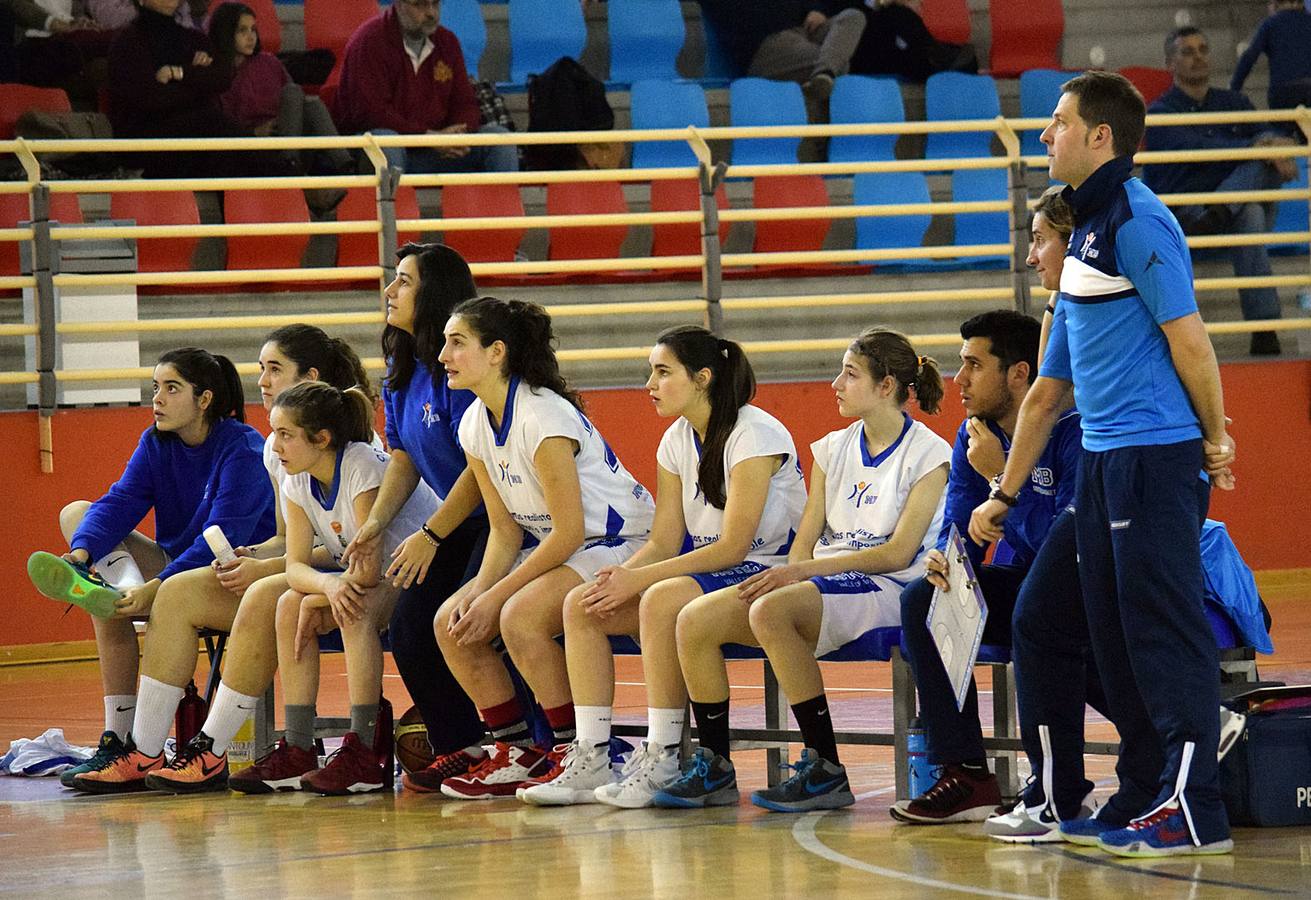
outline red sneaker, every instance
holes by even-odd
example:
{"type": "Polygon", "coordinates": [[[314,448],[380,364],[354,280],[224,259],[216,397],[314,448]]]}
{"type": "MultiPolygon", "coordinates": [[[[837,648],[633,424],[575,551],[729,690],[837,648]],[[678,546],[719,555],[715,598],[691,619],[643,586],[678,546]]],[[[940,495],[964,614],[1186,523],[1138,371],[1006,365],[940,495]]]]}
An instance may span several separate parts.
{"type": "Polygon", "coordinates": [[[526,780],[516,792],[516,797],[522,799],[519,792],[527,788],[554,780],[564,769],[563,762],[572,744],[567,743],[556,745],[544,755],[550,762],[550,769],[543,774],[526,780]]]}
{"type": "Polygon", "coordinates": [[[326,795],[343,795],[381,791],[387,783],[386,774],[372,749],[364,745],[355,733],[349,732],[345,735],[341,747],[329,757],[324,767],[301,776],[302,788],[326,795]]]}
{"type": "Polygon", "coordinates": [[[229,777],[227,786],[236,791],[249,794],[269,793],[276,791],[297,791],[302,789],[302,777],[318,768],[317,755],[312,751],[288,744],[285,739],[280,739],[271,751],[251,766],[229,777]]]}
{"type": "Polygon", "coordinates": [[[494,752],[466,775],[449,778],[441,785],[442,794],[455,799],[476,800],[515,796],[516,790],[528,780],[543,775],[552,768],[552,761],[548,755],[535,747],[521,747],[497,742],[494,752]]]}
{"type": "Polygon", "coordinates": [[[487,757],[475,757],[463,750],[438,756],[427,768],[411,773],[405,773],[402,777],[403,788],[419,793],[439,793],[442,783],[449,778],[467,775],[487,757]]]}

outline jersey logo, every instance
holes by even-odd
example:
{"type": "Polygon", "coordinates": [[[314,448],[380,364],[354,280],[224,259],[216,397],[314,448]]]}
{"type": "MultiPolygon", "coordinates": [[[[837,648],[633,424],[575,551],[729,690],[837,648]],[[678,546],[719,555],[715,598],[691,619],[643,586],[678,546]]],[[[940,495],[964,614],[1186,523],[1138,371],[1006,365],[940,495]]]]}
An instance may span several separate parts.
{"type": "Polygon", "coordinates": [[[453,77],[453,70],[445,61],[438,61],[433,70],[433,81],[440,83],[450,82],[453,77]]]}
{"type": "Polygon", "coordinates": [[[431,402],[425,402],[422,407],[422,420],[426,427],[430,427],[434,424],[440,422],[440,415],[433,412],[431,402]]]}
{"type": "Polygon", "coordinates": [[[1163,264],[1163,262],[1153,250],[1144,268],[1144,273],[1148,272],[1155,265],[1163,264]]]}
{"type": "Polygon", "coordinates": [[[853,485],[852,491],[846,499],[853,502],[855,507],[858,508],[862,505],[872,505],[877,499],[877,494],[869,494],[867,497],[867,492],[872,487],[872,483],[866,482],[858,482],[853,485]]]}
{"type": "Polygon", "coordinates": [[[1089,231],[1085,237],[1079,252],[1081,259],[1085,260],[1091,257],[1095,259],[1099,257],[1099,251],[1093,248],[1092,246],[1096,238],[1096,233],[1089,231]]]}
{"type": "Polygon", "coordinates": [[[513,485],[519,485],[523,483],[522,477],[511,472],[509,468],[510,465],[508,461],[502,461],[498,463],[498,467],[500,474],[501,482],[513,485]]]}
{"type": "Polygon", "coordinates": [[[1055,483],[1055,479],[1053,471],[1049,468],[1043,467],[1036,467],[1032,470],[1031,477],[1031,482],[1035,485],[1045,487],[1052,487],[1055,483]]]}

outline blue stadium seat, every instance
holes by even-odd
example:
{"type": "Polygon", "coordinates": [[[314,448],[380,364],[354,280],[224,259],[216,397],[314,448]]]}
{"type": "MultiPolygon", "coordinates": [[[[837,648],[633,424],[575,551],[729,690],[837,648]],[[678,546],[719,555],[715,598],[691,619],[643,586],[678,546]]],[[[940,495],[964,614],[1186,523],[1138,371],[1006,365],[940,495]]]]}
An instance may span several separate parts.
{"type": "Polygon", "coordinates": [[[728,54],[712,22],[706,16],[701,17],[705,42],[705,56],[702,82],[707,86],[720,87],[745,74],[740,71],[736,63],[728,54]]]}
{"type": "MultiPolygon", "coordinates": [[[[896,172],[892,173],[859,173],[854,176],[853,205],[885,205],[905,203],[928,203],[931,199],[925,176],[918,172],[896,172]]],[[[920,247],[931,220],[931,214],[926,213],[914,215],[864,217],[856,219],[856,249],[886,249],[896,247],[920,247]]],[[[882,267],[919,267],[925,260],[873,260],[874,265],[882,267]]]]}
{"type": "MultiPolygon", "coordinates": [[[[679,82],[652,80],[641,80],[633,83],[630,92],[632,124],[633,129],[652,129],[683,128],[689,125],[709,127],[709,116],[704,90],[696,82],[679,82]]],[[[633,142],[632,168],[696,166],[697,162],[695,155],[685,141],[633,142]]]]}
{"type": "MultiPolygon", "coordinates": [[[[1308,219],[1308,203],[1304,200],[1288,200],[1277,203],[1275,218],[1272,230],[1276,232],[1288,232],[1307,231],[1310,227],[1308,219]]],[[[1296,160],[1299,173],[1297,179],[1281,186],[1281,189],[1306,189],[1308,185],[1308,160],[1304,157],[1296,160]]],[[[1306,241],[1287,244],[1274,245],[1269,249],[1280,254],[1306,254],[1309,246],[1306,241]]]]}
{"type": "Polygon", "coordinates": [[[443,0],[440,15],[441,25],[454,33],[460,43],[466,66],[470,76],[477,79],[479,63],[487,42],[486,28],[479,0],[443,0]]]}
{"type": "MultiPolygon", "coordinates": [[[[807,125],[807,118],[801,87],[793,82],[773,81],[760,78],[742,78],[731,83],[730,90],[730,119],[733,126],[807,125]]],[[[735,139],[732,148],[732,165],[796,164],[800,137],[735,139]]]]}
{"type": "Polygon", "coordinates": [[[610,51],[610,78],[611,82],[632,83],[646,79],[678,79],[675,63],[684,42],[685,32],[681,6],[678,0],[610,0],[607,4],[610,51]]]}
{"type": "Polygon", "coordinates": [[[526,84],[529,75],[542,72],[558,59],[565,56],[580,58],[586,42],[586,27],[579,0],[509,0],[510,81],[517,84],[526,84]]]}
{"type": "MultiPolygon", "coordinates": [[[[1060,86],[1080,73],[1046,69],[1034,69],[1022,73],[1019,79],[1021,117],[1049,119],[1061,95],[1060,86]]],[[[1040,129],[1021,133],[1021,150],[1024,155],[1045,155],[1046,150],[1039,140],[1040,129]]]]}
{"type": "MultiPolygon", "coordinates": [[[[955,244],[959,246],[979,244],[1010,243],[1009,218],[1007,212],[985,212],[981,213],[960,213],[955,215],[955,244]]],[[[953,201],[960,202],[1002,200],[1008,198],[1007,171],[1000,169],[984,170],[961,170],[953,173],[952,182],[953,201]]],[[[1007,256],[967,257],[959,261],[962,268],[994,268],[1007,266],[1007,256]]]]}
{"type": "MultiPolygon", "coordinates": [[[[996,84],[990,76],[965,74],[954,72],[942,72],[930,76],[926,83],[926,120],[931,121],[993,119],[1000,115],[1000,104],[996,84]]],[[[931,134],[927,135],[925,159],[936,159],[990,156],[992,131],[931,134]]]]}
{"type": "MultiPolygon", "coordinates": [[[[851,75],[837,78],[830,101],[830,115],[832,124],[875,123],[901,123],[905,121],[904,107],[899,84],[896,79],[851,75]]],[[[830,139],[828,158],[830,162],[869,161],[894,160],[897,135],[866,135],[862,136],[836,136],[830,139]]]]}

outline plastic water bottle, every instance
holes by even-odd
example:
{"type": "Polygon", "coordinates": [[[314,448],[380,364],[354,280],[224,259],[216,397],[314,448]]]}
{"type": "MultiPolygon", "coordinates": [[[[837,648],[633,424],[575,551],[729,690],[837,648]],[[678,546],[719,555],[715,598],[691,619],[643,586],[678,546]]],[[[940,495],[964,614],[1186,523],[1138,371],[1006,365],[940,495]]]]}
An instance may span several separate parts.
{"type": "Polygon", "coordinates": [[[255,724],[253,711],[241,724],[229,745],[227,752],[227,757],[229,774],[235,774],[253,765],[255,760],[255,724]]]}
{"type": "Polygon", "coordinates": [[[205,700],[200,697],[193,681],[188,683],[185,689],[183,698],[179,701],[175,717],[175,728],[176,744],[179,749],[185,746],[201,729],[206,718],[208,709],[205,700]]]}
{"type": "Polygon", "coordinates": [[[907,731],[908,780],[909,784],[909,796],[913,799],[922,795],[935,783],[928,755],[926,732],[921,726],[918,718],[912,718],[907,731]]]}
{"type": "Polygon", "coordinates": [[[220,565],[227,565],[236,561],[237,557],[230,543],[219,525],[209,525],[202,533],[204,538],[220,565]]]}

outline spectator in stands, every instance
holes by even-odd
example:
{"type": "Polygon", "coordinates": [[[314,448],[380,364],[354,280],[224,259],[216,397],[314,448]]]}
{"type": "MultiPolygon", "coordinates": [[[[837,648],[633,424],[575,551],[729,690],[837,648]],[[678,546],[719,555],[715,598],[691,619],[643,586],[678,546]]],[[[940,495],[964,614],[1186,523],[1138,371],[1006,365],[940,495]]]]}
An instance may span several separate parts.
{"type": "Polygon", "coordinates": [[[857,9],[863,12],[866,22],[864,32],[851,61],[851,71],[856,74],[894,76],[910,81],[923,82],[931,75],[941,71],[978,72],[976,49],[970,44],[953,44],[937,40],[930,32],[919,13],[920,0],[829,0],[823,12],[831,16],[845,9],[857,9]]]}
{"type": "MultiPolygon", "coordinates": [[[[1174,86],[1149,107],[1149,114],[1253,110],[1253,103],[1240,92],[1210,86],[1209,46],[1205,34],[1192,26],[1175,29],[1164,41],[1166,66],[1174,76],[1174,86]]],[[[1145,167],[1143,181],[1156,193],[1269,190],[1296,177],[1298,171],[1290,158],[1263,160],[1157,164],[1145,167]]],[[[1152,151],[1284,146],[1293,144],[1291,139],[1271,129],[1247,123],[1242,124],[1153,127],[1147,130],[1146,149],[1152,151]]],[[[1273,219],[1273,205],[1248,202],[1175,207],[1173,211],[1187,235],[1269,232],[1273,219]]],[[[1279,299],[1274,287],[1239,289],[1244,319],[1278,319],[1281,315],[1279,299]]],[[[1264,245],[1234,246],[1231,251],[1235,275],[1242,277],[1270,277],[1271,271],[1267,250],[1264,245]]],[[[1281,350],[1275,331],[1253,332],[1249,351],[1255,355],[1277,355],[1281,350]]]]}
{"type": "Polygon", "coordinates": [[[14,0],[10,5],[25,28],[25,35],[16,48],[17,80],[27,84],[65,89],[74,104],[93,108],[98,87],[105,81],[105,60],[112,37],[88,15],[85,0],[14,0]]]}
{"type": "Polygon", "coordinates": [[[1270,15],[1259,25],[1248,46],[1239,59],[1231,81],[1231,90],[1240,91],[1258,57],[1263,53],[1267,54],[1269,66],[1268,102],[1269,108],[1294,108],[1299,105],[1311,105],[1311,1],[1306,4],[1297,0],[1273,0],[1269,5],[1270,15]]]}
{"type": "MultiPolygon", "coordinates": [[[[110,117],[116,137],[161,138],[204,137],[241,137],[253,134],[225,114],[218,100],[231,83],[231,70],[215,65],[206,35],[180,24],[174,19],[180,0],[137,0],[139,16],[118,35],[111,48],[109,61],[110,89],[110,117]]],[[[274,153],[259,151],[214,151],[184,153],[160,151],[135,154],[134,164],[144,169],[147,177],[189,177],[201,173],[215,177],[290,174],[286,161],[274,153]]]]}
{"type": "Polygon", "coordinates": [[[805,92],[811,121],[827,121],[826,103],[836,77],[847,73],[865,27],[864,16],[856,9],[842,9],[831,15],[824,11],[831,5],[825,0],[775,0],[769,3],[760,3],[753,0],[700,0],[702,14],[710,23],[739,69],[754,77],[799,82],[805,92]]]}
{"type": "MultiPolygon", "coordinates": [[[[131,24],[136,19],[138,6],[137,0],[84,0],[89,14],[99,28],[110,30],[119,30],[131,24]]],[[[172,15],[181,24],[188,27],[199,27],[203,21],[208,5],[208,0],[183,0],[172,15]]]]}
{"type": "Polygon", "coordinates": [[[1019,590],[1056,518],[1072,502],[1080,452],[1081,420],[1077,411],[1069,407],[1057,421],[1045,452],[1016,496],[1005,534],[989,566],[982,564],[987,546],[969,541],[965,534],[972,509],[985,500],[1003,471],[1021,405],[1037,375],[1040,326],[1032,317],[1011,310],[997,310],[977,315],[962,324],[961,368],[956,376],[967,418],[957,432],[947,490],[946,509],[936,548],[928,553],[925,577],[913,580],[901,595],[903,641],[915,678],[931,764],[942,768],[937,782],[919,797],[892,805],[889,813],[899,821],[930,824],[985,820],[1001,802],[1000,790],[985,758],[975,687],[971,684],[962,709],[957,707],[956,696],[926,622],[936,586],[945,586],[952,526],[960,533],[989,609],[984,642],[1010,644],[1011,616],[1019,590]]]}
{"type": "MultiPolygon", "coordinates": [[[[317,97],[307,97],[301,87],[294,82],[278,58],[262,51],[255,13],[246,4],[227,2],[220,5],[211,16],[208,30],[216,64],[232,72],[232,82],[220,98],[221,107],[228,117],[258,136],[337,136],[336,127],[326,107],[317,97]]],[[[294,167],[303,172],[320,175],[347,174],[354,166],[349,150],[339,149],[319,151],[285,151],[294,167]]]]}
{"type": "MultiPolygon", "coordinates": [[[[438,24],[440,0],[395,0],[387,10],[359,27],[346,46],[334,111],[339,125],[346,132],[370,131],[376,134],[441,134],[506,133],[499,125],[482,125],[479,107],[456,35],[438,24]]],[[[385,148],[389,164],[409,172],[518,171],[518,148],[510,144],[484,147],[385,148]]]]}

